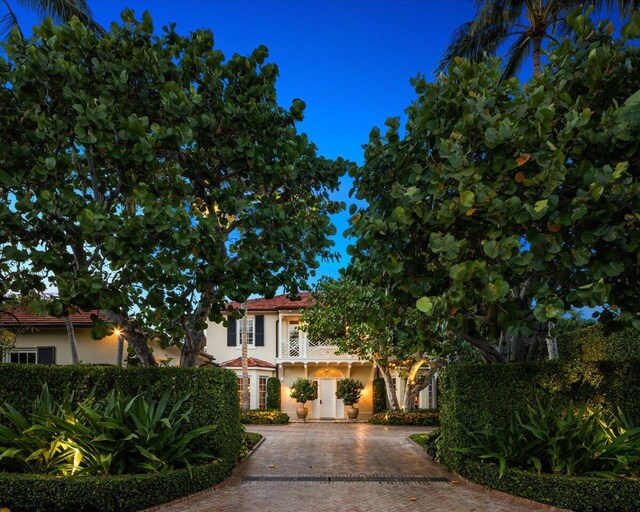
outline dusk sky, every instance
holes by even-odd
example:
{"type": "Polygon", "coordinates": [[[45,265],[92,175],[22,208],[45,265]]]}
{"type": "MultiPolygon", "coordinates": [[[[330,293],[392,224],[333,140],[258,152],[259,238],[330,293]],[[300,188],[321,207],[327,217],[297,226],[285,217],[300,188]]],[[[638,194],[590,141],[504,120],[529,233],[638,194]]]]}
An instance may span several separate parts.
{"type": "MultiPolygon", "coordinates": [[[[228,58],[234,53],[247,54],[260,45],[266,45],[270,51],[269,61],[277,64],[280,71],[277,87],[279,104],[288,107],[294,98],[301,98],[307,105],[304,122],[299,126],[319,148],[319,153],[328,157],[342,156],[359,164],[363,163],[362,145],[367,142],[369,133],[374,126],[382,126],[387,117],[400,116],[416,95],[408,81],[420,72],[431,77],[455,27],[473,17],[473,1],[463,0],[370,1],[252,0],[229,1],[215,0],[146,1],[136,0],[88,0],[98,22],[107,28],[112,21],[120,21],[120,12],[128,6],[139,16],[147,9],[151,14],[157,31],[170,22],[177,22],[177,31],[185,33],[200,27],[213,30],[216,45],[228,58]]],[[[346,250],[348,242],[342,235],[348,224],[349,215],[346,211],[333,218],[339,232],[334,238],[337,250],[343,255],[339,263],[322,263],[319,274],[335,276],[348,261],[346,250]]],[[[18,7],[16,12],[26,35],[38,20],[34,12],[18,7]]],[[[350,204],[348,193],[352,182],[345,178],[336,198],[350,204]]]]}

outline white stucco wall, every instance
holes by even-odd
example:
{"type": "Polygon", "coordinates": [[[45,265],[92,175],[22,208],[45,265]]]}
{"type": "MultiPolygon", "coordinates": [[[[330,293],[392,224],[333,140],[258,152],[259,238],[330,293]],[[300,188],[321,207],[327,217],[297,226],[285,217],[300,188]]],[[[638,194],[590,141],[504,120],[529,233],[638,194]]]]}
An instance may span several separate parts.
{"type": "MultiPolygon", "coordinates": [[[[207,329],[207,339],[206,352],[214,356],[218,364],[241,357],[241,346],[239,345],[232,347],[227,347],[227,327],[220,323],[214,323],[210,322],[207,329]]],[[[264,343],[264,347],[248,346],[249,357],[260,359],[267,362],[275,364],[276,356],[276,328],[278,317],[277,313],[259,312],[250,312],[248,317],[254,317],[259,314],[264,315],[264,343]]],[[[237,320],[238,324],[242,320],[237,320]]]]}

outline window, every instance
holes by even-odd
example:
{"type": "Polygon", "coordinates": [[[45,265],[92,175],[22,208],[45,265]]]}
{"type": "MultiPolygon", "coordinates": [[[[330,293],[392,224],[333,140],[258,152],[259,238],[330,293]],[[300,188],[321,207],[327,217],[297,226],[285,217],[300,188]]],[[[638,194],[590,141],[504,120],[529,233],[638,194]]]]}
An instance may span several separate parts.
{"type": "MultiPolygon", "coordinates": [[[[254,318],[248,317],[247,320],[247,346],[254,346],[254,318]]],[[[243,320],[238,320],[237,324],[238,328],[237,346],[242,347],[242,336],[243,320]]]]}
{"type": "Polygon", "coordinates": [[[37,360],[37,349],[17,349],[9,353],[9,357],[8,362],[12,363],[21,364],[36,364],[37,360]]]}
{"type": "Polygon", "coordinates": [[[266,409],[267,389],[267,381],[268,377],[264,376],[259,376],[259,401],[258,408],[263,410],[266,409]]]}

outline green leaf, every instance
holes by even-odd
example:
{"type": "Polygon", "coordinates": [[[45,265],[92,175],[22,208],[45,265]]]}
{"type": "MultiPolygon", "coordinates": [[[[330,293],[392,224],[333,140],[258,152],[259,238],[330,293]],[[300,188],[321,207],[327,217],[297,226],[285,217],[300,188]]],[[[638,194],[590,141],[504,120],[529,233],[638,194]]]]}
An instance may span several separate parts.
{"type": "Polygon", "coordinates": [[[433,303],[429,297],[422,297],[416,301],[416,308],[420,311],[428,315],[430,315],[433,311],[433,307],[434,307],[433,303]]]}

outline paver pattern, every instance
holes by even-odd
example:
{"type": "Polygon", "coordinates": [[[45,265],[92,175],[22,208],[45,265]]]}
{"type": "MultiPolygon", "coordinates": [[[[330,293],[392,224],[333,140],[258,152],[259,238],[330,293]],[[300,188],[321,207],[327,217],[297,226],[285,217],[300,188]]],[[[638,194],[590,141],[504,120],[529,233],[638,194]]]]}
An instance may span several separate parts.
{"type": "Polygon", "coordinates": [[[547,509],[513,502],[496,495],[483,492],[455,481],[455,477],[436,464],[418,447],[407,438],[410,434],[430,430],[423,427],[385,427],[360,423],[352,424],[295,423],[285,426],[249,426],[248,430],[264,434],[265,440],[238,472],[221,487],[209,490],[191,499],[161,508],[168,512],[200,512],[209,511],[258,512],[331,511],[370,512],[414,511],[427,512],[528,512],[547,509]],[[394,481],[354,482],[328,480],[327,476],[352,477],[359,475],[394,481]],[[323,477],[313,481],[259,480],[260,476],[277,477],[323,477]],[[401,480],[412,476],[420,477],[446,478],[447,481],[410,482],[401,480]]]}

